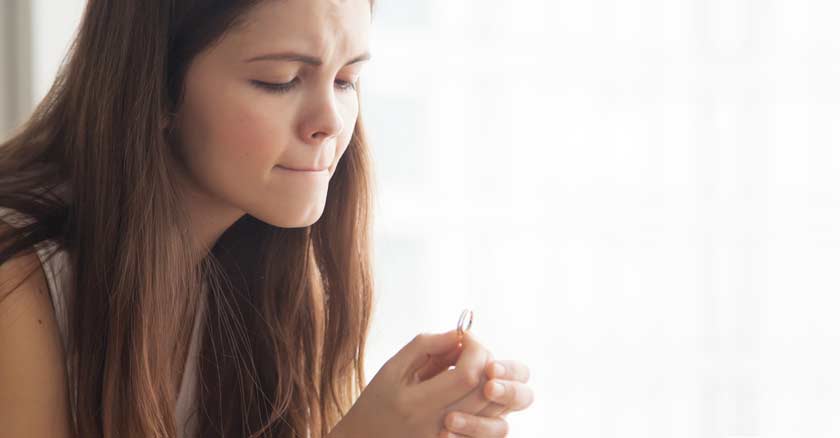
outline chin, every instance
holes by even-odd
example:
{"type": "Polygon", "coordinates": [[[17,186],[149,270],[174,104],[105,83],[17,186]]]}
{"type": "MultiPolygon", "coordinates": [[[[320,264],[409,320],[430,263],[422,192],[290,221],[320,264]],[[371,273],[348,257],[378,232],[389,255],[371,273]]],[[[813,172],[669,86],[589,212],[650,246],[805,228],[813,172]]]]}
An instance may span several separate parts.
{"type": "Polygon", "coordinates": [[[256,214],[252,213],[252,215],[262,221],[274,226],[281,228],[301,228],[310,226],[317,222],[321,217],[323,213],[323,205],[319,208],[313,207],[297,214],[289,214],[289,212],[269,212],[269,214],[256,214]]]}

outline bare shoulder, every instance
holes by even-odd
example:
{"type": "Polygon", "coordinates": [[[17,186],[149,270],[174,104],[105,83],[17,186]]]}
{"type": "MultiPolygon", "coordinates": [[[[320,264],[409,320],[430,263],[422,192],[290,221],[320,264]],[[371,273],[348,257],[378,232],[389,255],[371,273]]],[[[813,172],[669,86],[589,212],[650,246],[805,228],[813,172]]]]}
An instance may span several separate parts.
{"type": "MultiPolygon", "coordinates": [[[[63,345],[52,305],[46,280],[37,255],[33,252],[20,254],[0,265],[0,422],[3,426],[4,437],[43,436],[70,437],[70,416],[63,345]]],[[[0,233],[6,231],[9,225],[0,221],[0,233]]]]}

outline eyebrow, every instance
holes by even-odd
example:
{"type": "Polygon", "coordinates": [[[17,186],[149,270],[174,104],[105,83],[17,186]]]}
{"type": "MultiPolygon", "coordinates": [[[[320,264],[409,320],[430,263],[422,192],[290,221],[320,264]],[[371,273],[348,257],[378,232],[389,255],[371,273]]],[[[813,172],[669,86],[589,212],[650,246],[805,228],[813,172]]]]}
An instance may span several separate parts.
{"type": "MultiPolygon", "coordinates": [[[[268,60],[275,61],[281,61],[300,62],[315,66],[321,66],[324,62],[319,58],[302,54],[290,52],[286,52],[284,53],[274,53],[256,56],[245,61],[247,63],[258,61],[264,61],[268,60]]],[[[345,66],[353,64],[371,59],[370,52],[366,52],[346,62],[345,66]]]]}

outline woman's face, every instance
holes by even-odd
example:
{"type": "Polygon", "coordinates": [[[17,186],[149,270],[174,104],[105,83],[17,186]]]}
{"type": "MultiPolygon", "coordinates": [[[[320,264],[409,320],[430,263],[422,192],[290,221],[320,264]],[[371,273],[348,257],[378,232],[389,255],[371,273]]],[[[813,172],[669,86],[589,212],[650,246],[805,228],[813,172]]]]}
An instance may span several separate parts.
{"type": "Polygon", "coordinates": [[[286,0],[261,2],[245,14],[243,25],[233,29],[215,45],[201,53],[191,63],[185,78],[185,95],[176,123],[185,170],[190,183],[205,203],[216,203],[210,210],[222,208],[249,214],[275,226],[292,228],[311,225],[318,220],[324,209],[329,182],[352,136],[359,110],[359,102],[355,86],[368,53],[368,34],[371,18],[369,0],[286,0]]]}

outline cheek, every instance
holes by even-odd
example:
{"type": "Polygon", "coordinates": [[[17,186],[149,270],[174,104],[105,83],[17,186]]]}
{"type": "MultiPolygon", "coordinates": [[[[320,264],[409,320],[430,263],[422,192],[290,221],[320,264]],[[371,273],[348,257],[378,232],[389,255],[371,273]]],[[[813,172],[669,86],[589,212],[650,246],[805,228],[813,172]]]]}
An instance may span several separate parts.
{"type": "Polygon", "coordinates": [[[253,103],[237,105],[236,102],[229,102],[226,110],[219,115],[220,120],[215,132],[217,144],[226,146],[226,159],[235,160],[255,166],[269,168],[273,166],[281,150],[282,140],[282,119],[277,117],[275,112],[262,109],[253,103]]]}
{"type": "Polygon", "coordinates": [[[268,172],[282,151],[282,130],[283,118],[276,113],[276,109],[263,109],[241,89],[224,91],[213,94],[206,94],[196,97],[188,108],[191,112],[187,138],[192,138],[188,147],[194,156],[206,166],[219,172],[222,166],[227,172],[234,171],[238,173],[247,172],[252,175],[268,172]]]}

